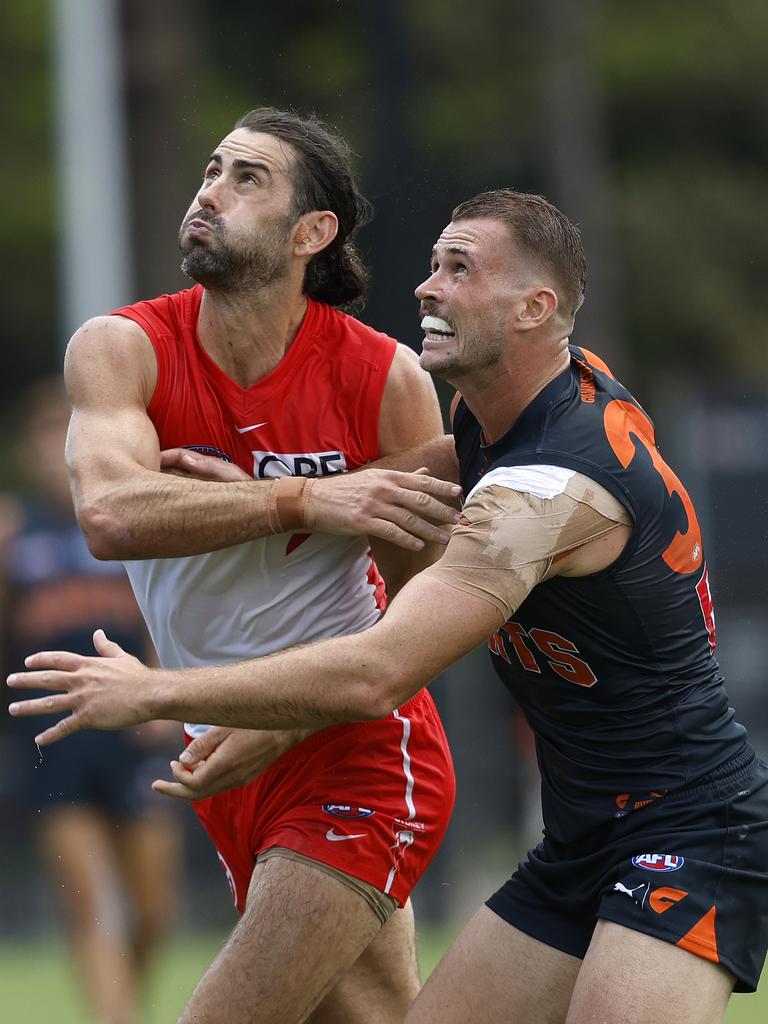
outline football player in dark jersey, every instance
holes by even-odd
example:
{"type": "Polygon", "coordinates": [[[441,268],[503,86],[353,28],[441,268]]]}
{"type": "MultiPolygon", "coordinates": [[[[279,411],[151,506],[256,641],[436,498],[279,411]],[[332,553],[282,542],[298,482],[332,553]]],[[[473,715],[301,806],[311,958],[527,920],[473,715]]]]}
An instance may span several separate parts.
{"type": "Polygon", "coordinates": [[[519,702],[535,733],[542,783],[545,838],[463,930],[407,1015],[409,1024],[502,1020],[538,1024],[630,1020],[637,1024],[721,1021],[732,989],[755,990],[768,943],[768,766],[758,760],[728,704],[714,650],[714,617],[699,525],[689,496],[656,447],[653,424],[600,358],[568,341],[585,289],[585,263],[578,232],[562,214],[542,198],[499,189],[460,204],[433,249],[431,275],[417,290],[425,335],[421,366],[457,385],[454,428],[465,499],[463,515],[441,559],[406,585],[381,621],[366,631],[238,665],[161,673],[147,669],[99,633],[96,659],[58,652],[35,655],[11,684],[64,691],[52,698],[15,704],[14,714],[70,710],[72,717],[37,738],[46,743],[84,727],[116,728],[149,718],[176,718],[272,729],[379,717],[396,707],[478,643],[488,641],[495,669],[519,702]]]}

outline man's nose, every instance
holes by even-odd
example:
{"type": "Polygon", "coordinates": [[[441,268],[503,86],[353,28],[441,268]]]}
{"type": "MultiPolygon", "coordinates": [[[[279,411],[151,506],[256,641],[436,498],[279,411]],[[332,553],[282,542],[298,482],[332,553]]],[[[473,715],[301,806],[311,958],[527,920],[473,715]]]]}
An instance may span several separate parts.
{"type": "Polygon", "coordinates": [[[436,273],[433,273],[415,289],[415,297],[420,301],[424,301],[436,297],[437,288],[436,285],[436,273]]]}
{"type": "Polygon", "coordinates": [[[221,178],[216,178],[203,184],[198,193],[197,198],[200,207],[211,212],[220,212],[222,208],[223,190],[221,186],[221,178]]]}

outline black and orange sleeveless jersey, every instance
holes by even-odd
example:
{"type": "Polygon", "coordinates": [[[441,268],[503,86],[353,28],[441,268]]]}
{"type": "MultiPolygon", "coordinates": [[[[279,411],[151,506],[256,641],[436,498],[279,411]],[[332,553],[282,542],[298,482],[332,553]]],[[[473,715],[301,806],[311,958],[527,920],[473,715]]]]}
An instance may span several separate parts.
{"type": "Polygon", "coordinates": [[[511,619],[490,640],[494,668],[520,704],[536,736],[546,833],[555,841],[573,842],[603,823],[622,817],[703,780],[710,771],[746,750],[746,731],[734,721],[714,652],[714,618],[698,520],[689,496],[656,447],[653,425],[643,410],[600,360],[587,351],[571,345],[571,365],[544,388],[502,438],[483,446],[480,425],[462,400],[456,408],[454,431],[464,493],[468,494],[484,473],[499,467],[552,464],[593,478],[623,503],[634,521],[633,533],[620,557],[606,570],[581,578],[557,577],[536,586],[511,619]]]}

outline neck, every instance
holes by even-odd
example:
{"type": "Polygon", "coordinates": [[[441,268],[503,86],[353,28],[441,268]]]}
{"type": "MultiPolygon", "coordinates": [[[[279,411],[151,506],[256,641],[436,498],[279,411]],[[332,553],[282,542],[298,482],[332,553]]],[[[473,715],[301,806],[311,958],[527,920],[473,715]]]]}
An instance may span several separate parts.
{"type": "Polygon", "coordinates": [[[297,281],[286,281],[257,290],[233,294],[204,290],[198,318],[198,335],[202,345],[217,365],[242,387],[247,388],[273,371],[285,355],[297,335],[307,309],[307,299],[297,281]]]}
{"type": "Polygon", "coordinates": [[[550,382],[568,367],[570,359],[565,338],[555,359],[550,358],[540,365],[532,364],[531,359],[507,362],[502,366],[489,367],[480,374],[474,374],[464,380],[454,382],[475,417],[481,425],[487,442],[492,443],[504,435],[513,425],[525,409],[544,388],[550,382]]]}

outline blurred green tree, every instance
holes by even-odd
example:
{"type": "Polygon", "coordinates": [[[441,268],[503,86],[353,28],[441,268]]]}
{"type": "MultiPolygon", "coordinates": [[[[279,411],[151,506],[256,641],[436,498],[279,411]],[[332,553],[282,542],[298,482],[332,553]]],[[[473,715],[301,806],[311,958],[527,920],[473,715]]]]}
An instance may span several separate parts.
{"type": "MultiPolygon", "coordinates": [[[[243,110],[262,102],[316,111],[348,137],[361,155],[362,179],[379,212],[360,242],[374,263],[374,283],[366,315],[379,326],[415,343],[418,337],[412,289],[426,270],[428,250],[455,202],[482,188],[506,185],[545,193],[581,223],[593,271],[592,289],[579,326],[596,347],[612,348],[620,370],[628,364],[646,397],[661,373],[733,390],[766,382],[763,337],[768,329],[768,296],[764,287],[768,206],[764,200],[768,139],[764,129],[768,104],[768,6],[758,0],[682,0],[678,3],[591,0],[576,12],[568,0],[485,0],[469,7],[449,8],[440,0],[383,0],[246,4],[240,0],[168,0],[164,5],[122,0],[138,288],[145,295],[181,286],[175,243],[176,226],[193,193],[208,149],[243,110]]],[[[7,393],[57,362],[55,243],[48,24],[45,0],[29,0],[0,8],[0,34],[6,98],[0,120],[14,168],[0,200],[0,239],[7,260],[2,282],[7,371],[0,386],[7,393]]]]}

